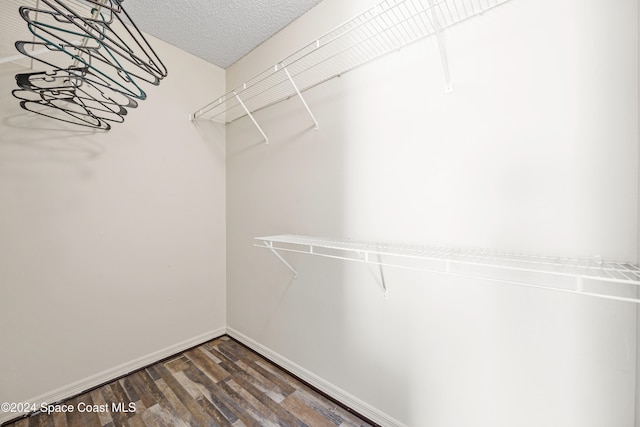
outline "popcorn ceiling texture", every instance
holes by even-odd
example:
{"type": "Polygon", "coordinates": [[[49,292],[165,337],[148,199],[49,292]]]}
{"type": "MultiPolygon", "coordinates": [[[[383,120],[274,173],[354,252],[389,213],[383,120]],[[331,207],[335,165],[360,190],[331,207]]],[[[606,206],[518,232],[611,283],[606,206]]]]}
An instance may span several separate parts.
{"type": "Polygon", "coordinates": [[[132,19],[141,30],[223,68],[227,68],[239,59],[320,2],[322,0],[188,0],[184,1],[166,0],[127,0],[122,3],[132,19]]]}

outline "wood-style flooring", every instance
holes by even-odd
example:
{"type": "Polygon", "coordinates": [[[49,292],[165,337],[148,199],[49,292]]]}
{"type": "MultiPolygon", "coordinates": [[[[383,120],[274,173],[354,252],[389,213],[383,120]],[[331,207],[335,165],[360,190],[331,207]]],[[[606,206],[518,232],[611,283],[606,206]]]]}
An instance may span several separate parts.
{"type": "Polygon", "coordinates": [[[7,425],[14,427],[49,426],[53,427],[130,426],[239,426],[258,427],[269,426],[350,427],[371,425],[318,393],[236,341],[224,336],[189,350],[64,402],[74,408],[74,412],[38,413],[7,425]],[[87,408],[96,409],[96,412],[87,412],[87,408]]]}

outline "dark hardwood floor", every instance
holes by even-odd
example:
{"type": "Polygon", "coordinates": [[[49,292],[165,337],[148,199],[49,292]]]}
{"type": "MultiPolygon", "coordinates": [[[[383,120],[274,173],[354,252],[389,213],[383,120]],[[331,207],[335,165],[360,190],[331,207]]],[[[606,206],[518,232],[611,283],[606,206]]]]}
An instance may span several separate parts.
{"type": "Polygon", "coordinates": [[[75,411],[36,414],[7,425],[14,427],[41,426],[61,427],[122,426],[243,426],[254,427],[271,426],[350,427],[371,425],[318,393],[236,341],[225,336],[221,337],[64,402],[75,411]]]}

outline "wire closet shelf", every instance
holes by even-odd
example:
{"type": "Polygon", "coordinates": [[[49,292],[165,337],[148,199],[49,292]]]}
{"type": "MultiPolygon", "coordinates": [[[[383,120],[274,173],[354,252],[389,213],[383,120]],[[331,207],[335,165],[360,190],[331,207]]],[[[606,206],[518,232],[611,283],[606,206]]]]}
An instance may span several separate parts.
{"type": "Polygon", "coordinates": [[[631,302],[640,303],[637,292],[640,281],[640,267],[635,263],[606,261],[596,257],[589,259],[528,255],[479,249],[457,249],[409,244],[355,241],[296,235],[278,235],[254,238],[259,242],[255,246],[271,250],[297,277],[297,272],[278,252],[292,252],[379,265],[412,269],[489,280],[494,282],[540,288],[631,302]]]}
{"type": "MultiPolygon", "coordinates": [[[[240,118],[252,113],[287,99],[369,62],[377,58],[423,38],[435,35],[439,37],[440,31],[509,1],[505,0],[386,0],[341,25],[203,107],[193,114],[192,118],[200,117],[228,124],[240,118]]],[[[449,79],[444,56],[443,65],[445,69],[445,80],[449,79]]]]}

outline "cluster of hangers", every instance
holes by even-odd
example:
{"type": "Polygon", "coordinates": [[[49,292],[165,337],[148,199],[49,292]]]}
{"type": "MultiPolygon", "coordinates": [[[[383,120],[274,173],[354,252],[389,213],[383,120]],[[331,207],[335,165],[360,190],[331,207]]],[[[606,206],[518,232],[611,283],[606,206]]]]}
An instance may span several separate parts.
{"type": "Polygon", "coordinates": [[[140,85],[142,81],[156,86],[167,74],[167,69],[122,6],[122,0],[40,0],[38,8],[23,6],[18,10],[34,37],[33,41],[18,41],[14,44],[20,53],[46,65],[47,70],[17,74],[16,81],[19,88],[12,92],[23,109],[55,119],[83,126],[106,130],[110,129],[110,124],[123,122],[128,108],[134,108],[147,97],[140,85]],[[33,53],[44,49],[47,53],[39,55],[33,53]]]}

